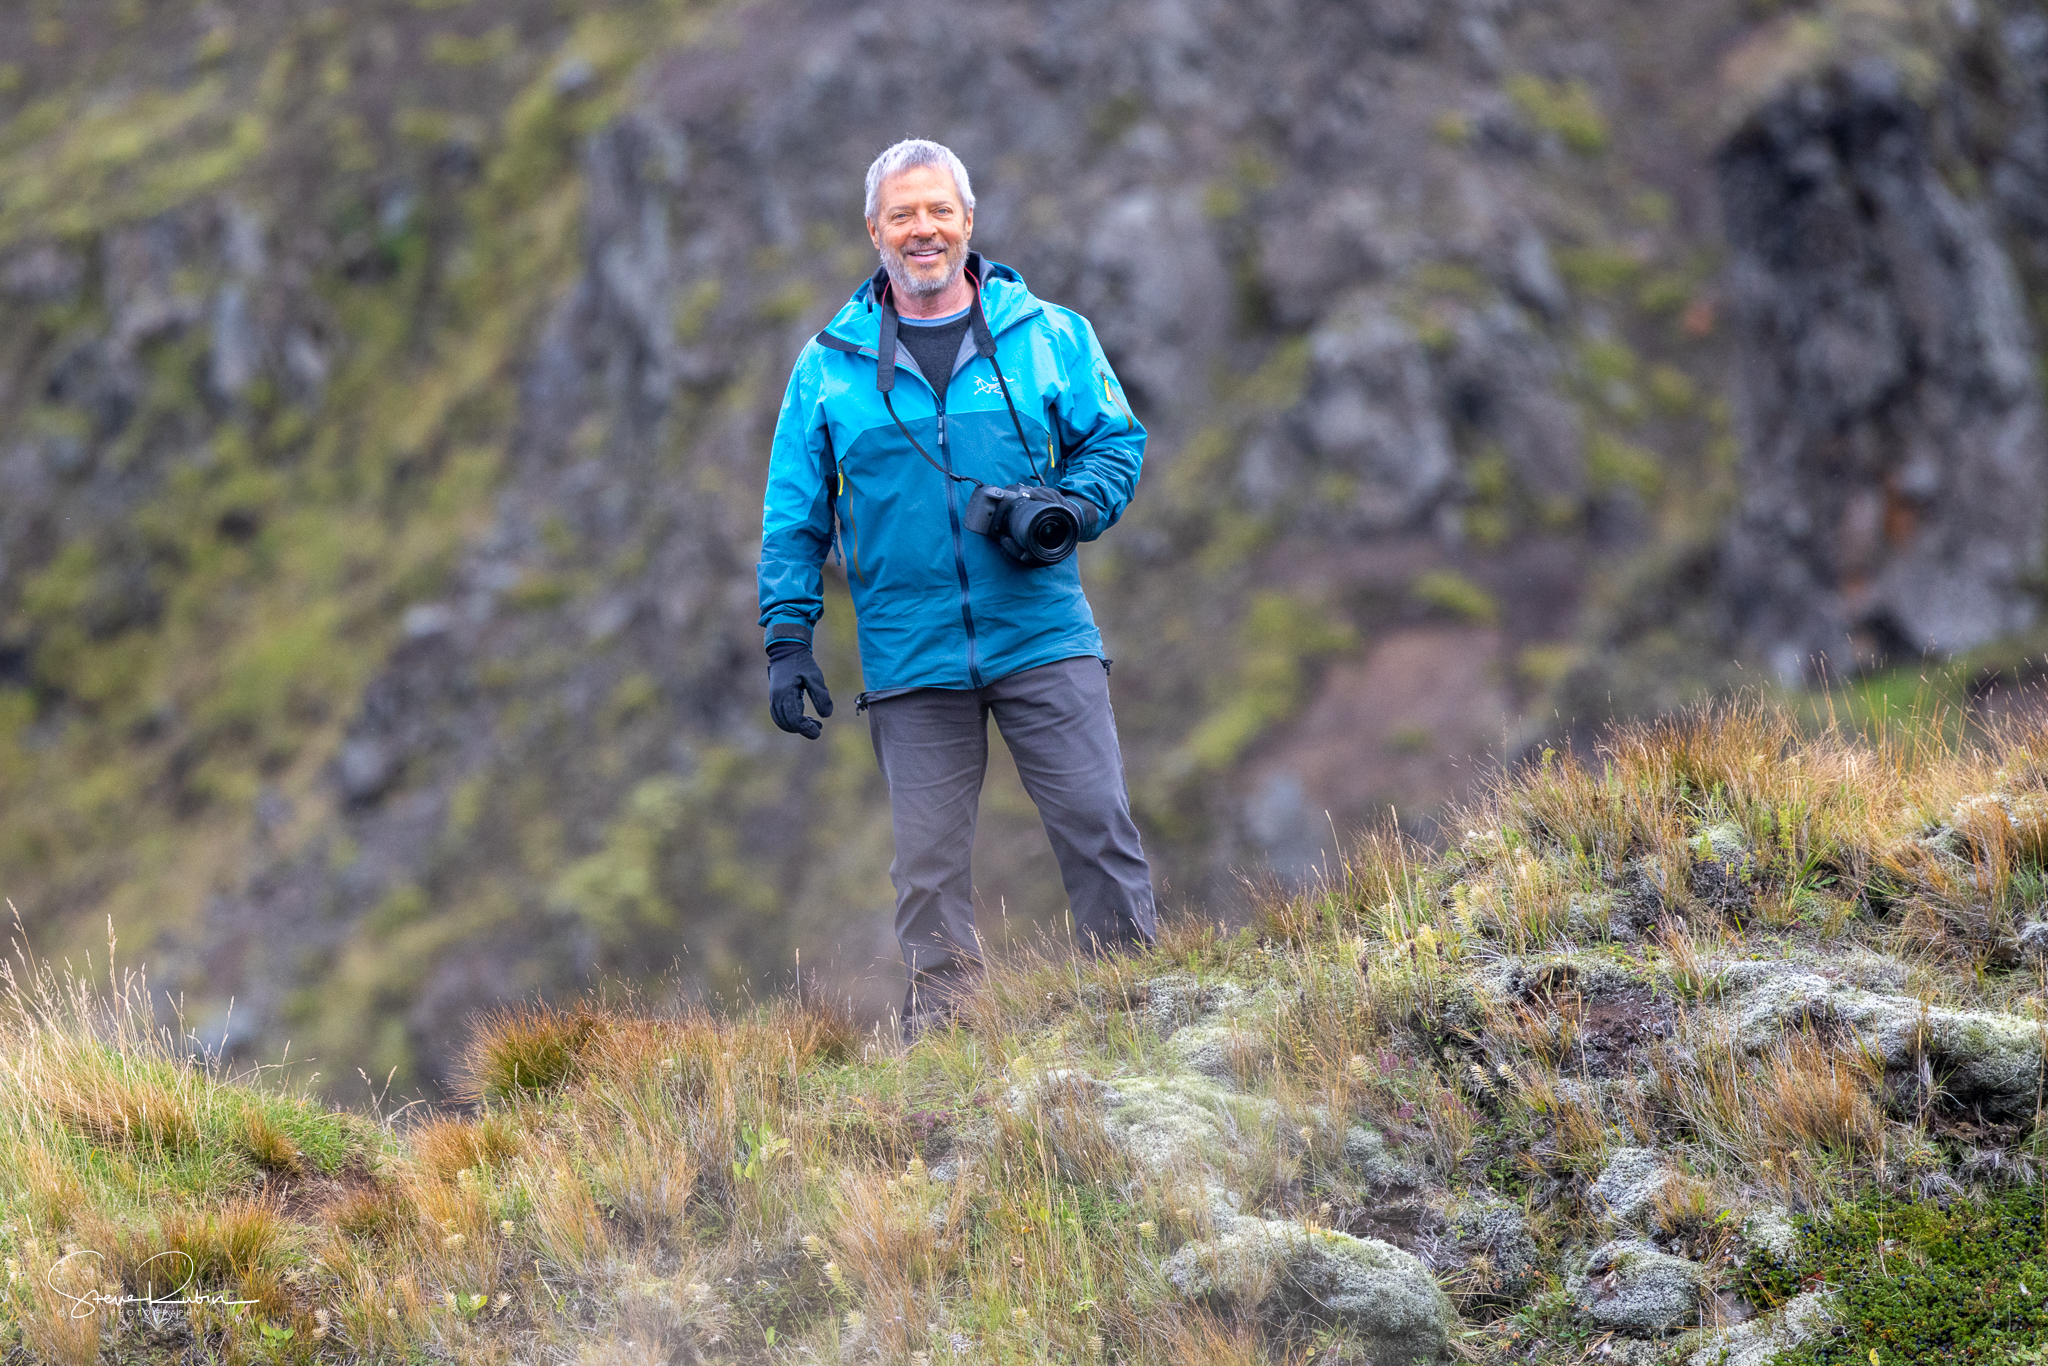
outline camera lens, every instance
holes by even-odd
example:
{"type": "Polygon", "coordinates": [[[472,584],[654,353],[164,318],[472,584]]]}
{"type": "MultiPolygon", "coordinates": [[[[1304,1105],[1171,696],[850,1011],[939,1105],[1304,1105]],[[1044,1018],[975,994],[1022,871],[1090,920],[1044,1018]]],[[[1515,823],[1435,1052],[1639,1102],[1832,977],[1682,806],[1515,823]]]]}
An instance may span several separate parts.
{"type": "Polygon", "coordinates": [[[1056,513],[1048,513],[1037,518],[1032,528],[1032,539],[1039,548],[1049,551],[1063,547],[1070,538],[1071,531],[1066,518],[1056,513]]]}

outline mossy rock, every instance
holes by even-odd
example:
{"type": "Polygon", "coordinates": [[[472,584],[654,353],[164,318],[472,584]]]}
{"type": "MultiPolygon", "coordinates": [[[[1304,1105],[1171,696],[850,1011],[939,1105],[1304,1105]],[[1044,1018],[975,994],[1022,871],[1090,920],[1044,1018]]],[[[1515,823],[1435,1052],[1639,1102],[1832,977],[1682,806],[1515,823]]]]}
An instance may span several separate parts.
{"type": "Polygon", "coordinates": [[[1448,1351],[1454,1312],[1447,1297],[1418,1259],[1386,1243],[1283,1221],[1239,1217],[1209,1239],[1187,1245],[1170,1257],[1162,1268],[1170,1284],[1186,1298],[1218,1301],[1240,1311],[1254,1312],[1275,1327],[1303,1317],[1330,1322],[1355,1335],[1375,1366],[1423,1366],[1443,1360],[1448,1351]]]}
{"type": "Polygon", "coordinates": [[[1525,1215],[1519,1206],[1484,1192],[1455,1201],[1446,1212],[1445,1252],[1463,1269],[1473,1300],[1485,1306],[1506,1306],[1524,1302],[1542,1287],[1545,1277],[1540,1250],[1530,1233],[1525,1215]]]}
{"type": "Polygon", "coordinates": [[[1686,1343],[1685,1366],[1768,1366],[1779,1354],[1817,1337],[1833,1323],[1834,1295],[1811,1291],[1795,1298],[1776,1311],[1725,1330],[1704,1330],[1686,1343]]]}
{"type": "Polygon", "coordinates": [[[1616,1150],[1592,1185],[1590,1192],[1604,1212],[1604,1217],[1612,1226],[1644,1229],[1654,1212],[1657,1198],[1671,1175],[1659,1154],[1652,1149],[1624,1148],[1616,1150]]]}
{"type": "Polygon", "coordinates": [[[2025,1118],[2034,1114],[2043,1050],[2043,1030],[2033,1021],[2016,1015],[1929,1007],[1914,997],[1876,993],[1777,964],[1737,963],[1727,969],[1727,985],[1737,994],[1733,1005],[1738,1043],[1754,1053],[1770,1046],[1794,1029],[1828,1026],[1849,1029],[1872,1046],[1890,1069],[1916,1066],[1924,1052],[1952,1099],[2001,1118],[2025,1118]]]}
{"type": "Polygon", "coordinates": [[[1588,1256],[1581,1270],[1569,1279],[1567,1289],[1575,1309],[1594,1325],[1641,1338],[1664,1336],[1697,1323],[1703,1288],[1703,1269],[1693,1262],[1656,1251],[1649,1243],[1630,1238],[1605,1243],[1588,1256]]]}

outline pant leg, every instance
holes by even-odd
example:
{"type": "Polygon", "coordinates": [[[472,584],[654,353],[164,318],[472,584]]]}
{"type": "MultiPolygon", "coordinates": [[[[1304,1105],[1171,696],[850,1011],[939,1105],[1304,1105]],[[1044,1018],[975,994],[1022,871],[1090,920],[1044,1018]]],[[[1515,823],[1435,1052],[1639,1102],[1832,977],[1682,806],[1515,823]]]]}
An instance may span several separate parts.
{"type": "Polygon", "coordinates": [[[937,987],[946,980],[972,971],[980,959],[972,908],[971,854],[987,757],[986,709],[977,693],[956,690],[924,689],[869,704],[867,711],[875,753],[889,791],[895,850],[890,872],[897,894],[896,928],[915,994],[927,980],[937,987]]]}
{"type": "Polygon", "coordinates": [[[1079,657],[1023,671],[993,683],[983,690],[1026,789],[1037,806],[1061,870],[1079,940],[1088,953],[1097,953],[1154,941],[1156,917],[1150,873],[1131,814],[1103,662],[1095,657],[1079,657]]]}

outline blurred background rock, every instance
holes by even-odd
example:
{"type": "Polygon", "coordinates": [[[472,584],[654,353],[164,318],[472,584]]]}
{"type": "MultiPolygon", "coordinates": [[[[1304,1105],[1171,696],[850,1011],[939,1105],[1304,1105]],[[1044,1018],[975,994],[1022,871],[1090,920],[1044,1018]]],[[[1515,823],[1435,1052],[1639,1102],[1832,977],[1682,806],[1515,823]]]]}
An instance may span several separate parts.
{"type": "MultiPolygon", "coordinates": [[[[1092,318],[1154,438],[1134,511],[1083,565],[1110,647],[1133,796],[1169,905],[1230,915],[1242,875],[1305,876],[1348,828],[1389,811],[1421,835],[1500,759],[1728,687],[1806,688],[1827,675],[1851,708],[1933,681],[1966,707],[1997,708],[2035,650],[2048,496],[2040,338],[2048,299],[2048,16],[2023,0],[1457,0],[987,0],[983,3],[615,0],[18,0],[0,13],[0,880],[45,953],[81,955],[114,926],[194,1025],[241,1057],[314,1056],[330,1091],[353,1096],[362,1072],[435,1095],[470,1012],[492,1001],[632,982],[653,997],[771,991],[801,966],[878,1013],[896,993],[886,810],[863,729],[850,609],[836,576],[819,652],[843,707],[819,745],[792,743],[767,722],[753,576],[767,440],[793,355],[873,265],[857,206],[868,159],[905,134],[950,142],[977,175],[977,246],[1092,318]]],[[[1064,901],[1032,809],[999,756],[976,855],[992,938],[1059,923],[1064,901]]]]}

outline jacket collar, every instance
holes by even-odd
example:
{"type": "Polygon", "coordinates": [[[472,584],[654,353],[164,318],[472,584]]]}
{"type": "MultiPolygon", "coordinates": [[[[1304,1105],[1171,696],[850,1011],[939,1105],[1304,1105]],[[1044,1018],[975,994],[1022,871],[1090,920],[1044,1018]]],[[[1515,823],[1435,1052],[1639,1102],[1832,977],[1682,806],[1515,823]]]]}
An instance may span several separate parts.
{"type": "MultiPolygon", "coordinates": [[[[989,329],[995,334],[1043,309],[1015,269],[986,259],[978,252],[969,252],[964,269],[977,284],[977,292],[989,329]]],[[[824,331],[871,352],[880,344],[882,305],[891,288],[885,271],[878,268],[874,275],[862,282],[824,331]]]]}

